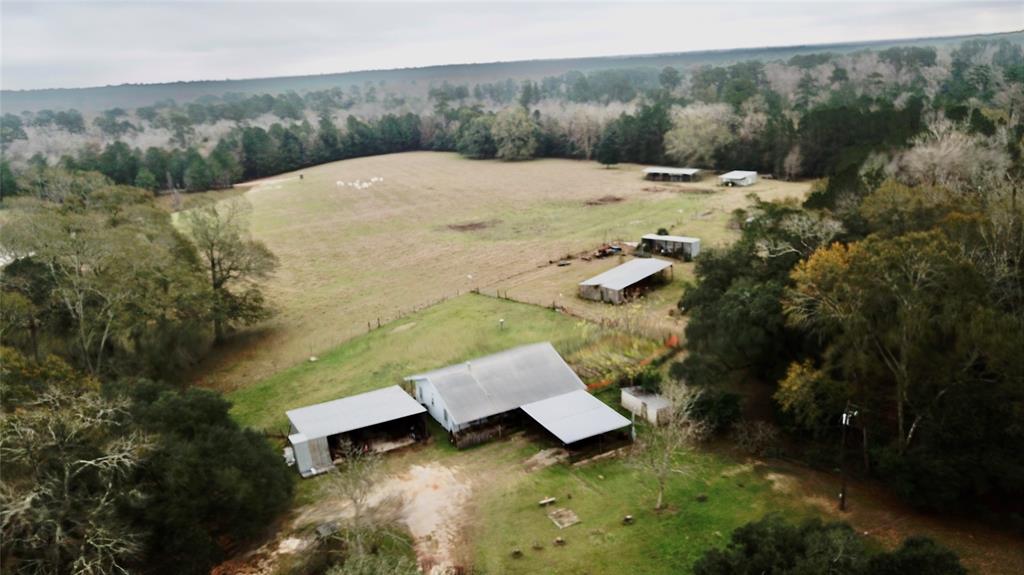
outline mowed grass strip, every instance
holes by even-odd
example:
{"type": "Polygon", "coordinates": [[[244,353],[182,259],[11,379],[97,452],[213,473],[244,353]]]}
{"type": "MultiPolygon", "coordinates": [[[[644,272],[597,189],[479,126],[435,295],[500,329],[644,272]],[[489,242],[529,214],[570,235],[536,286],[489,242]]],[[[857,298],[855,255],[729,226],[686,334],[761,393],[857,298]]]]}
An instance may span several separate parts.
{"type": "Polygon", "coordinates": [[[581,373],[595,376],[650,355],[659,347],[654,342],[602,329],[549,309],[473,294],[467,294],[426,309],[353,339],[318,357],[317,361],[303,363],[227,394],[233,404],[232,413],[239,422],[251,427],[281,432],[287,431],[286,410],[401,383],[404,376],[445,366],[527,343],[551,341],[570,363],[580,363],[581,373]],[[505,320],[503,329],[498,325],[501,319],[505,320]]]}

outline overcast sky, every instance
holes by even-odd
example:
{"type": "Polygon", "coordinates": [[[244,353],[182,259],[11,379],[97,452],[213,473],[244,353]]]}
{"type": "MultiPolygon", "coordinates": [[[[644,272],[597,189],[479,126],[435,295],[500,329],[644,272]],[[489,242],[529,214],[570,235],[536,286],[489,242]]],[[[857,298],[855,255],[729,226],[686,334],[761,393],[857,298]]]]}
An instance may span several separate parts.
{"type": "Polygon", "coordinates": [[[406,3],[384,2],[152,2],[16,2],[0,0],[2,27],[2,88],[19,89],[314,74],[441,64],[646,53],[803,44],[1008,31],[1024,29],[1024,2],[986,2],[894,1],[883,3],[821,1],[817,2],[665,2],[649,3],[571,2],[549,3],[507,2],[406,3]]]}

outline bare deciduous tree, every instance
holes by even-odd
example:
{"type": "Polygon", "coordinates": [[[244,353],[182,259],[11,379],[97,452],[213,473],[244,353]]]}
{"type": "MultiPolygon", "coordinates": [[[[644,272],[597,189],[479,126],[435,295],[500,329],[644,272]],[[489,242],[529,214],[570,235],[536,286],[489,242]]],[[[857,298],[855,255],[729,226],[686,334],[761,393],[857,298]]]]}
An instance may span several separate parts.
{"type": "Polygon", "coordinates": [[[354,557],[366,555],[368,539],[390,531],[397,521],[399,511],[404,503],[400,497],[387,496],[377,497],[375,493],[379,484],[383,459],[380,454],[366,450],[348,441],[344,441],[339,448],[340,461],[335,469],[329,473],[321,490],[326,497],[343,502],[349,508],[345,518],[345,526],[340,535],[354,557]]]}
{"type": "Polygon", "coordinates": [[[898,158],[897,166],[899,178],[910,185],[942,186],[956,193],[966,195],[975,194],[1000,187],[1011,165],[1010,159],[1001,142],[1005,134],[998,134],[993,138],[971,135],[958,128],[956,124],[943,117],[936,117],[929,123],[928,130],[914,141],[914,145],[898,158]]]}
{"type": "Polygon", "coordinates": [[[737,117],[728,104],[711,104],[697,103],[674,111],[672,121],[674,126],[665,135],[666,154],[679,163],[694,166],[712,165],[715,152],[735,139],[734,131],[737,121],[737,117]]]}
{"type": "Polygon", "coordinates": [[[585,159],[592,159],[596,147],[602,135],[602,127],[599,120],[581,110],[577,110],[568,122],[567,131],[568,138],[574,149],[585,159]]]}
{"type": "Polygon", "coordinates": [[[632,464],[655,482],[657,490],[656,511],[665,508],[664,496],[668,481],[674,475],[687,473],[688,464],[684,459],[693,452],[697,445],[706,439],[711,430],[706,422],[696,419],[690,415],[693,405],[699,397],[699,393],[679,383],[662,385],[661,395],[669,401],[670,405],[662,414],[661,425],[652,427],[637,439],[632,459],[632,464]]]}

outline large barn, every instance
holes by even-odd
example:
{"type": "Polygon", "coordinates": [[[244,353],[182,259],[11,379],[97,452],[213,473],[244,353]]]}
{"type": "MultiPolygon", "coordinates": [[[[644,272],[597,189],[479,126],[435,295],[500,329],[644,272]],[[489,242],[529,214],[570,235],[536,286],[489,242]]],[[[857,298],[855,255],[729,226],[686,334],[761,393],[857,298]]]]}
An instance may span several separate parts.
{"type": "Polygon", "coordinates": [[[657,181],[688,182],[699,181],[701,170],[694,168],[686,168],[664,167],[658,167],[648,167],[643,170],[644,178],[648,180],[657,181]]]}
{"type": "Polygon", "coordinates": [[[404,378],[414,384],[416,398],[448,432],[454,444],[460,447],[474,444],[500,434],[504,424],[512,423],[515,417],[523,412],[567,445],[629,426],[630,422],[587,392],[585,385],[549,342],[521,346],[440,369],[404,378]]]}
{"type": "Polygon", "coordinates": [[[676,257],[688,261],[690,261],[698,255],[700,251],[700,239],[693,237],[669,235],[647,234],[641,237],[641,245],[645,247],[650,253],[654,253],[676,257]]]}
{"type": "Polygon", "coordinates": [[[287,416],[291,424],[289,439],[300,475],[308,477],[331,470],[342,441],[348,441],[362,448],[378,451],[383,451],[410,444],[427,436],[423,414],[427,410],[397,385],[386,388],[288,411],[287,416]]]}
{"type": "Polygon", "coordinates": [[[642,293],[648,288],[666,278],[666,273],[671,274],[672,263],[654,258],[635,258],[607,271],[597,275],[579,284],[579,296],[585,299],[620,304],[642,293]]]}
{"type": "Polygon", "coordinates": [[[756,171],[752,171],[734,170],[721,175],[719,177],[720,184],[727,186],[734,186],[743,187],[752,185],[756,183],[758,179],[758,175],[756,171]]]}

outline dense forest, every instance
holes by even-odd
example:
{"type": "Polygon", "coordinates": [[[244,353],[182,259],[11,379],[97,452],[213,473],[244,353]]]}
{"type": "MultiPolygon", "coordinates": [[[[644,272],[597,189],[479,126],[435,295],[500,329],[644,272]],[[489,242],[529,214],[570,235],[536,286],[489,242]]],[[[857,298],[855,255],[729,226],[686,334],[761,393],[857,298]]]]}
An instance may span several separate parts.
{"type": "MultiPolygon", "coordinates": [[[[0,314],[3,446],[4,572],[202,572],[260,533],[291,503],[293,477],[264,438],[234,423],[220,395],[180,385],[184,371],[236,327],[257,322],[269,314],[260,283],[277,265],[273,253],[248,235],[245,202],[234,201],[192,209],[178,227],[153,196],[171,190],[201,191],[329,161],[409,150],[455,151],[466,157],[521,161],[539,157],[751,169],[780,178],[816,178],[806,202],[756,202],[732,215],[741,239],[728,249],[707,249],[696,261],[696,280],[683,295],[688,356],[671,371],[706,392],[703,410],[726,430],[740,414],[731,383],[754,380],[771,391],[776,418],[805,461],[834,469],[841,414],[855,410],[848,465],[881,480],[913,505],[937,511],[978,515],[1024,527],[1024,361],[1024,179],[1024,50],[1004,39],[793,56],[682,69],[669,66],[563,72],[535,80],[432,84],[421,100],[369,84],[294,93],[205,96],[186,103],[163,101],[129,110],[116,107],[87,118],[75,109],[3,115],[0,191],[6,212],[0,240],[5,259],[0,314]]],[[[741,561],[743,539],[849,538],[848,527],[783,527],[768,521],[735,536],[733,547],[701,559],[699,573],[724,573],[741,561]]],[[[847,572],[897,572],[927,551],[928,560],[956,564],[929,544],[910,540],[895,552],[875,555],[861,548],[847,572]]],[[[794,543],[797,555],[821,550],[794,543]]]]}

